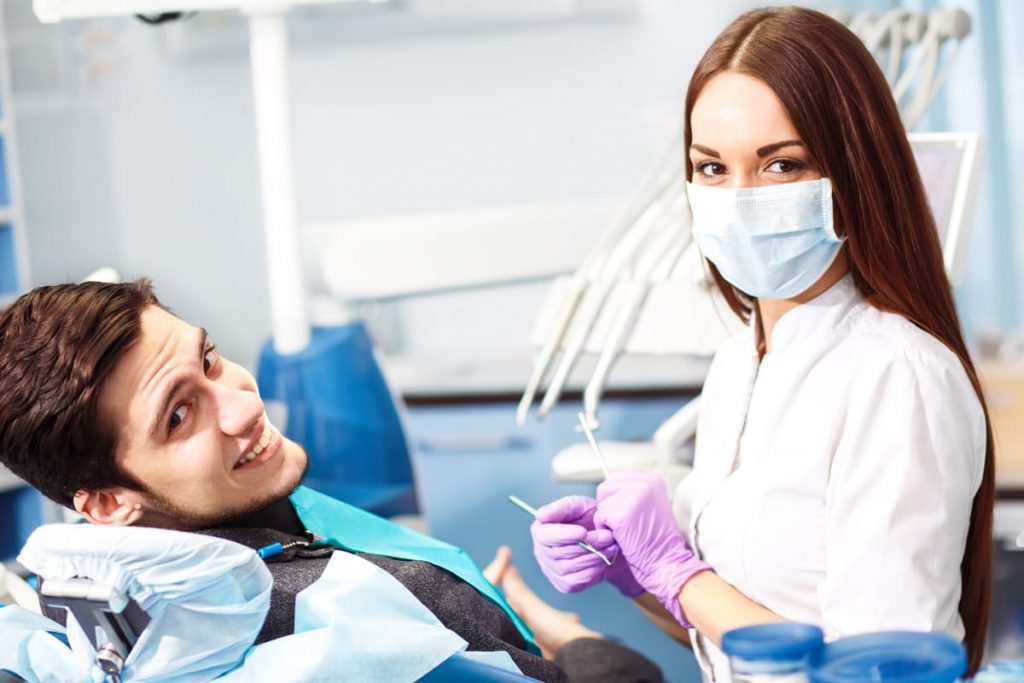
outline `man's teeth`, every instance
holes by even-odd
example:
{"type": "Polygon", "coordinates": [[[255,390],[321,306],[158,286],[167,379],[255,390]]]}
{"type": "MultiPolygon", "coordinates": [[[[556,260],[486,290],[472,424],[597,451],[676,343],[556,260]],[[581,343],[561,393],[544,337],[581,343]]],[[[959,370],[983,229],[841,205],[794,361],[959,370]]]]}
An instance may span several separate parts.
{"type": "Polygon", "coordinates": [[[272,436],[272,429],[269,423],[265,423],[264,429],[256,445],[248,452],[244,454],[236,463],[235,468],[241,467],[254,459],[265,449],[272,436]]]}

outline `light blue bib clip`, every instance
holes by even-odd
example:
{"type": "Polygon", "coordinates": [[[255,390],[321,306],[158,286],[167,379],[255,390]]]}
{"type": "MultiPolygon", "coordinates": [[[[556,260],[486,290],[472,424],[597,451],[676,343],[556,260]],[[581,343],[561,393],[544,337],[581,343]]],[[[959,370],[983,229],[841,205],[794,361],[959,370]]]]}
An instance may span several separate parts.
{"type": "Polygon", "coordinates": [[[305,528],[340,549],[386,556],[398,559],[423,561],[451,572],[468,583],[506,612],[526,640],[528,651],[537,655],[541,654],[530,630],[517,614],[513,611],[499,591],[485,578],[480,570],[462,549],[429,537],[300,485],[289,498],[305,528]]]}

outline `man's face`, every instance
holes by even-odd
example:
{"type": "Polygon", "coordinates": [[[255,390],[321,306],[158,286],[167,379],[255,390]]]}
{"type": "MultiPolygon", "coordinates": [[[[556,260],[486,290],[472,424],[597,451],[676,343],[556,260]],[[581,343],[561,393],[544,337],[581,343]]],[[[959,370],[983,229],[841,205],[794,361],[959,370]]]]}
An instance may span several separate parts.
{"type": "Polygon", "coordinates": [[[141,505],[142,517],[127,522],[174,528],[196,528],[212,525],[255,510],[287,495],[299,482],[308,463],[305,451],[269,424],[253,377],[247,371],[218,355],[203,329],[197,329],[159,308],[151,305],[141,314],[142,336],[119,360],[100,395],[100,410],[119,430],[116,463],[146,489],[141,492],[130,492],[126,499],[134,506],[141,505]]]}

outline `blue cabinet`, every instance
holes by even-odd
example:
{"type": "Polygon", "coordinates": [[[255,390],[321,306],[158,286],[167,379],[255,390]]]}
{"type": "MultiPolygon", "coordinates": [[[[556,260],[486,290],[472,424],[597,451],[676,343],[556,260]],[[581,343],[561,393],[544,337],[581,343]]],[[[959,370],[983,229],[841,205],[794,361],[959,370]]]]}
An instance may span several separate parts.
{"type": "MultiPolygon", "coordinates": [[[[515,426],[515,403],[507,402],[452,405],[411,405],[407,422],[415,448],[415,467],[421,504],[432,535],[463,548],[481,566],[488,564],[500,544],[511,546],[514,562],[528,584],[538,595],[560,609],[578,613],[583,623],[638,650],[658,662],[670,683],[699,681],[699,670],[691,652],[662,633],[613,588],[601,585],[576,595],[563,595],[554,590],[541,573],[533,557],[529,532],[530,518],[506,500],[513,493],[536,507],[566,494],[594,494],[594,485],[551,481],[550,459],[563,448],[584,438],[575,431],[578,405],[568,400],[558,406],[544,423],[532,422],[522,429],[515,426]]],[[[602,403],[600,440],[637,440],[649,438],[658,426],[687,400],[682,397],[649,399],[607,400],[602,403]]]]}

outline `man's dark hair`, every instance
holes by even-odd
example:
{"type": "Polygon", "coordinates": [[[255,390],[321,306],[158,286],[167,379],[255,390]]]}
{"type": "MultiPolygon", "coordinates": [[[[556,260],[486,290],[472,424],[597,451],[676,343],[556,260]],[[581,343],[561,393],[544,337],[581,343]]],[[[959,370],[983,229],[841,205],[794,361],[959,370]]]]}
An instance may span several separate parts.
{"type": "Polygon", "coordinates": [[[99,399],[102,386],[119,359],[141,337],[141,314],[149,305],[160,305],[147,278],[128,283],[115,284],[91,282],[40,287],[18,298],[0,317],[0,462],[49,498],[70,508],[76,491],[122,486],[142,491],[142,485],[120,470],[115,462],[118,433],[116,421],[100,412],[99,399]]]}

